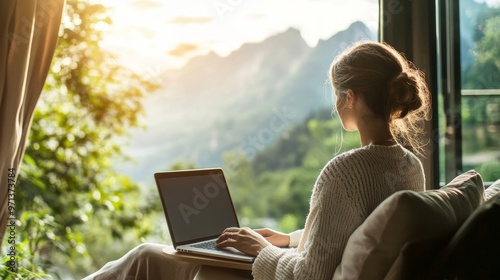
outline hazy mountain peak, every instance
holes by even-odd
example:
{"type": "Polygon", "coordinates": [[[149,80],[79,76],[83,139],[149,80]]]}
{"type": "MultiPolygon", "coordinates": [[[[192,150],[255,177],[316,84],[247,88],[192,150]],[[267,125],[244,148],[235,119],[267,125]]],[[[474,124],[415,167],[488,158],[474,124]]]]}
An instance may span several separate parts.
{"type": "MultiPolygon", "coordinates": [[[[141,131],[133,148],[140,152],[143,167],[148,170],[158,170],[170,165],[176,159],[180,158],[196,163],[199,167],[221,165],[222,153],[248,145],[256,152],[276,140],[279,134],[308,114],[319,109],[331,107],[331,101],[325,87],[329,66],[335,53],[356,40],[375,37],[362,22],[355,22],[347,29],[336,34],[327,40],[319,42],[313,49],[307,45],[298,29],[290,28],[275,34],[257,43],[247,43],[224,58],[213,52],[193,59],[182,69],[168,71],[158,92],[146,98],[145,105],[148,115],[146,120],[149,130],[146,134],[141,131]],[[275,125],[279,121],[279,127],[275,125]]],[[[134,174],[147,172],[134,169],[134,174]]],[[[254,154],[246,154],[250,159],[254,154]]]]}
{"type": "Polygon", "coordinates": [[[356,28],[361,29],[368,29],[366,25],[362,22],[360,21],[356,21],[354,22],[349,26],[347,30],[356,28]]]}
{"type": "Polygon", "coordinates": [[[292,46],[304,48],[305,47],[309,48],[302,36],[299,30],[291,27],[286,30],[287,31],[277,33],[271,36],[260,42],[247,43],[242,45],[239,49],[234,51],[232,54],[247,51],[247,49],[252,51],[257,50],[262,50],[277,47],[292,46]]]}
{"type": "Polygon", "coordinates": [[[282,39],[286,38],[297,39],[299,38],[303,40],[300,30],[297,29],[293,27],[289,27],[286,31],[278,33],[275,35],[268,38],[270,39],[275,37],[281,39],[282,39]]]}

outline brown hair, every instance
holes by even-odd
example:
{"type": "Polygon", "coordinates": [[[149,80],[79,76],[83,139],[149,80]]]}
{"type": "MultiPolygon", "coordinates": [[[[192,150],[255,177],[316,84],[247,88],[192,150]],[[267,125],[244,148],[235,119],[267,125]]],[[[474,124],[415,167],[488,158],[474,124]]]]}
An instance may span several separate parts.
{"type": "Polygon", "coordinates": [[[376,116],[387,122],[392,134],[398,142],[406,146],[410,146],[416,153],[421,153],[423,146],[422,139],[417,135],[423,131],[423,121],[429,119],[429,93],[423,73],[417,69],[402,55],[386,43],[368,42],[363,41],[355,44],[346,50],[333,61],[330,70],[331,83],[339,97],[344,97],[349,89],[355,92],[372,112],[376,116]]]}

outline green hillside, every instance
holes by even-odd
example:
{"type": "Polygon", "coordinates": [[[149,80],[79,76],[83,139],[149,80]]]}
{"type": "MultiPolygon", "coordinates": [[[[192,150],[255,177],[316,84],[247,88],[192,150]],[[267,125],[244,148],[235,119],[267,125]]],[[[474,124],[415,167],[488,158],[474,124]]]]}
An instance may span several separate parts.
{"type": "Polygon", "coordinates": [[[225,170],[239,216],[245,225],[253,227],[274,226],[281,230],[286,232],[302,227],[308,210],[311,191],[316,178],[324,165],[337,154],[350,149],[359,147],[359,141],[357,133],[350,133],[343,131],[339,119],[331,114],[331,110],[323,109],[310,114],[283,134],[276,143],[259,152],[251,161],[243,153],[236,151],[227,152],[224,156],[225,170]]]}

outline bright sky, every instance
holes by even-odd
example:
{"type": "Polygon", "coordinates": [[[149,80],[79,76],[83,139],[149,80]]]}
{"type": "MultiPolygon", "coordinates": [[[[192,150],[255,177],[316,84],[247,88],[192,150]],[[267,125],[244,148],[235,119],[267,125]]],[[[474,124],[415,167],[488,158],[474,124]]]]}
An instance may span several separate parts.
{"type": "Polygon", "coordinates": [[[474,0],[477,2],[481,3],[485,3],[490,6],[499,6],[500,4],[500,0],[474,0]]]}
{"type": "Polygon", "coordinates": [[[246,42],[256,42],[261,41],[273,34],[284,31],[291,27],[299,29],[304,39],[311,46],[315,46],[319,39],[325,39],[346,28],[354,21],[361,20],[373,30],[377,30],[378,14],[378,0],[121,0],[104,0],[105,5],[109,7],[109,12],[114,24],[106,31],[102,46],[119,56],[119,63],[138,72],[153,75],[166,69],[180,67],[191,57],[214,51],[220,55],[227,55],[246,42]]]}
{"type": "MultiPolygon", "coordinates": [[[[214,51],[220,55],[227,55],[247,42],[259,42],[272,35],[292,27],[300,30],[303,38],[311,46],[315,46],[319,39],[326,39],[349,26],[349,24],[357,20],[363,21],[371,30],[376,31],[378,22],[378,0],[119,0],[101,0],[109,9],[113,23],[105,34],[102,46],[118,56],[119,63],[141,74],[158,75],[166,69],[180,67],[191,57],[214,51]]],[[[479,2],[485,2],[489,5],[500,5],[500,0],[475,0],[479,2]]]]}

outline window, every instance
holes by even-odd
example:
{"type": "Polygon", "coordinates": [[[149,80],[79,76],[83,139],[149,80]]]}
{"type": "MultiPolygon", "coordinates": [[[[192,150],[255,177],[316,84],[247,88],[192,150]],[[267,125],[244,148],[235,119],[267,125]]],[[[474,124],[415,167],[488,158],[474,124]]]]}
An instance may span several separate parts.
{"type": "Polygon", "coordinates": [[[500,39],[498,35],[500,31],[500,1],[484,2],[468,0],[460,0],[461,79],[462,129],[462,143],[463,155],[462,162],[464,170],[475,169],[482,175],[485,181],[493,181],[500,178],[500,55],[500,39]]]}
{"type": "Polygon", "coordinates": [[[449,2],[447,27],[448,35],[448,44],[442,55],[454,60],[454,64],[449,61],[443,71],[448,73],[443,83],[443,92],[449,91],[443,95],[442,105],[440,115],[447,117],[442,132],[444,141],[441,142],[442,158],[440,166],[441,181],[448,181],[460,172],[472,169],[477,170],[483,177],[483,181],[490,182],[500,178],[500,122],[500,38],[498,34],[500,27],[500,1],[459,0],[449,2]]]}

